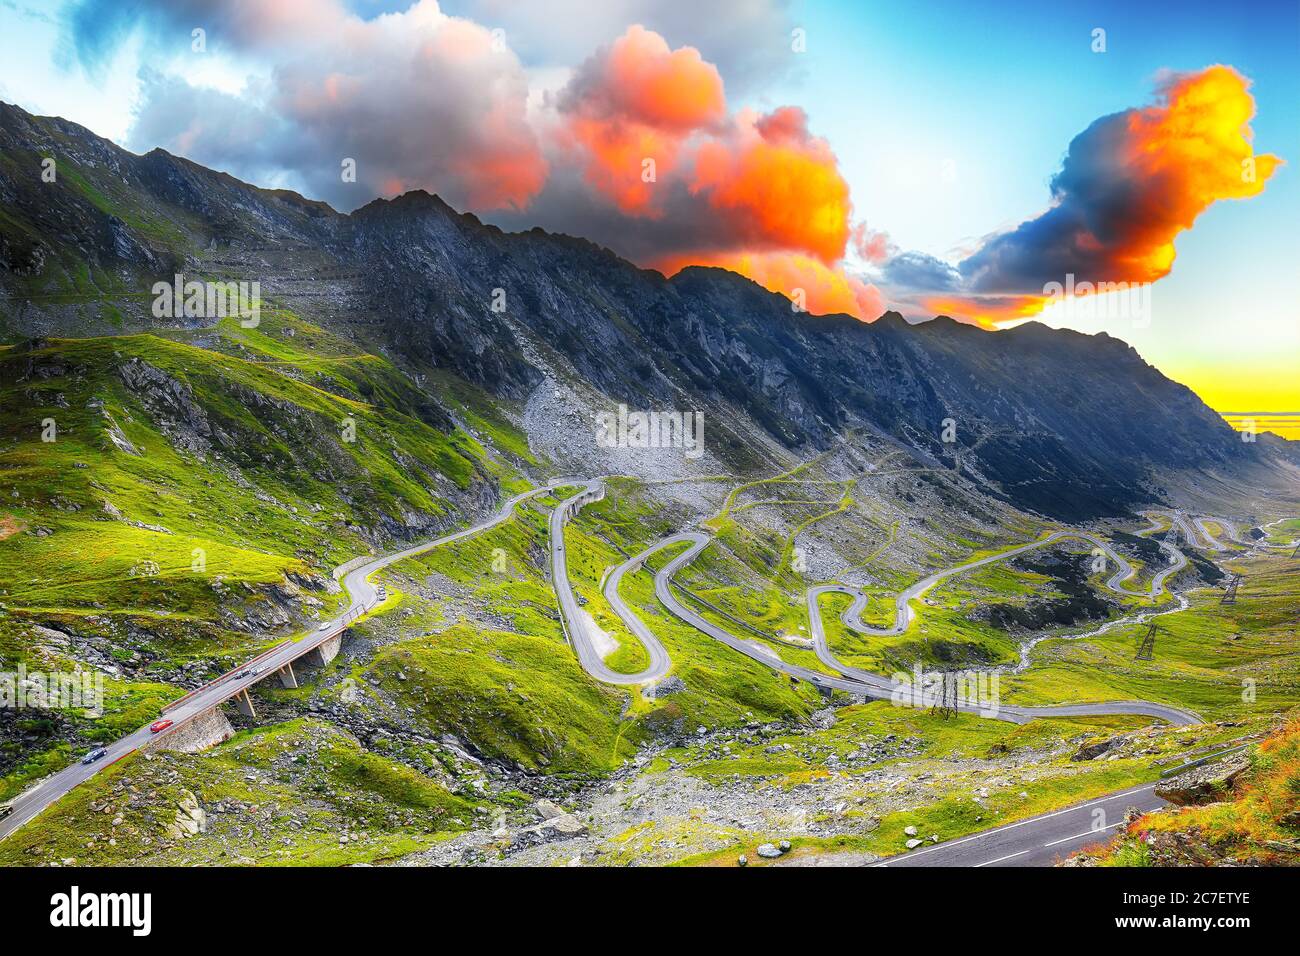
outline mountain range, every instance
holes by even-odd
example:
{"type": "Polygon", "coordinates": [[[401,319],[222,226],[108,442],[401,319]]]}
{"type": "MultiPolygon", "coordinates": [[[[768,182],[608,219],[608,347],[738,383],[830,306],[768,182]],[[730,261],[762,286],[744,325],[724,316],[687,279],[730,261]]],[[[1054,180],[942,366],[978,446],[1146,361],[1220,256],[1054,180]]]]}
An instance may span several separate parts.
{"type": "Polygon", "coordinates": [[[794,310],[789,300],[726,270],[691,267],[667,279],[584,239],[542,232],[507,233],[420,191],[371,202],[348,215],[286,190],[261,189],[158,149],[137,156],[73,123],[0,106],[0,341],[48,349],[56,339],[127,335],[211,324],[208,318],[158,320],[152,313],[150,288],[174,277],[258,281],[264,307],[285,307],[342,340],[382,355],[400,371],[403,409],[447,434],[459,421],[448,391],[469,388],[518,423],[540,390],[563,382],[582,391],[587,407],[705,411],[711,462],[744,474],[775,454],[803,459],[860,435],[893,447],[921,466],[956,471],[986,492],[1021,509],[1068,521],[1126,515],[1148,504],[1177,504],[1170,489],[1207,483],[1260,487],[1300,461],[1293,444],[1266,434],[1246,442],[1188,388],[1166,377],[1121,340],[1028,324],[995,333],[942,317],[912,325],[893,311],[868,324],[843,315],[815,316],[794,310]]]}

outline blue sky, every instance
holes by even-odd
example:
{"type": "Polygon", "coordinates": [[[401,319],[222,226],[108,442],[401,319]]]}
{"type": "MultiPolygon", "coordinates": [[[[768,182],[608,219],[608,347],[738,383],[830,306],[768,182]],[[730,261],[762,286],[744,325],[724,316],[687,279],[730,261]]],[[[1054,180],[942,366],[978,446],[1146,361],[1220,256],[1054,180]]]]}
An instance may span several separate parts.
{"type": "MultiPolygon", "coordinates": [[[[1162,70],[1195,70],[1214,63],[1232,64],[1252,80],[1259,111],[1253,124],[1257,148],[1281,155],[1288,162],[1256,200],[1216,203],[1180,238],[1174,271],[1152,288],[1153,314],[1149,328],[1114,322],[1110,330],[1176,378],[1194,380],[1223,404],[1250,401],[1249,381],[1262,364],[1273,377],[1281,365],[1300,369],[1300,247],[1294,225],[1300,221],[1300,4],[1288,1],[1246,5],[1203,2],[1177,3],[1177,14],[1139,3],[1038,3],[1017,1],[996,5],[956,2],[924,4],[802,4],[810,48],[802,76],[767,93],[774,100],[807,103],[814,128],[831,138],[850,181],[857,210],[904,246],[953,260],[978,237],[1036,215],[1048,201],[1047,183],[1073,137],[1097,117],[1148,102],[1153,80],[1162,70]],[[1106,29],[1107,51],[1091,52],[1092,30],[1106,29]]],[[[1300,408],[1300,373],[1290,394],[1300,408]]]]}

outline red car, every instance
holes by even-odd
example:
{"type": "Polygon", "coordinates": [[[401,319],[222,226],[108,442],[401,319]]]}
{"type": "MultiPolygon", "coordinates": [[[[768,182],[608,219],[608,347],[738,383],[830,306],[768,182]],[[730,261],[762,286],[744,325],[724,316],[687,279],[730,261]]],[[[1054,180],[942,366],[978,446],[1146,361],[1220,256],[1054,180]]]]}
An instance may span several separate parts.
{"type": "Polygon", "coordinates": [[[165,730],[173,725],[173,721],[169,719],[161,719],[151,724],[149,728],[150,732],[156,734],[165,730]]]}

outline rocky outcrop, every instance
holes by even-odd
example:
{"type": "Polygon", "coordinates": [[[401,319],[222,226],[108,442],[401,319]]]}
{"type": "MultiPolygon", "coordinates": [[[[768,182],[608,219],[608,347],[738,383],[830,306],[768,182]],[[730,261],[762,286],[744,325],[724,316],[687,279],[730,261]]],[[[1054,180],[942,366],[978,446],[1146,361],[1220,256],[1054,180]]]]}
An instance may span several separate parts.
{"type": "Polygon", "coordinates": [[[1189,769],[1158,784],[1154,791],[1157,796],[1177,805],[1202,804],[1230,799],[1232,791],[1237,781],[1249,767],[1248,758],[1244,755],[1237,755],[1215,763],[1211,763],[1189,769]]]}
{"type": "Polygon", "coordinates": [[[644,695],[656,699],[661,699],[686,690],[686,686],[683,680],[677,675],[670,675],[645,690],[644,695]]]}
{"type": "Polygon", "coordinates": [[[555,841],[575,838],[587,832],[588,827],[572,814],[563,813],[531,826],[523,828],[515,833],[511,841],[511,850],[517,850],[555,841]]]}
{"type": "MultiPolygon", "coordinates": [[[[226,437],[215,431],[207,415],[196,400],[192,388],[135,356],[119,366],[118,373],[124,385],[137,396],[158,422],[161,429],[179,449],[201,456],[210,452],[214,444],[225,444],[226,437]]],[[[125,438],[115,438],[114,442],[120,447],[125,438]]]]}
{"type": "Polygon", "coordinates": [[[566,811],[557,804],[548,799],[541,799],[535,803],[535,809],[540,817],[544,820],[551,820],[565,815],[566,811]]]}
{"type": "Polygon", "coordinates": [[[1123,736],[1117,736],[1100,741],[1084,744],[1070,758],[1074,762],[1088,761],[1096,759],[1121,748],[1128,742],[1128,738],[1123,736]]]}
{"type": "Polygon", "coordinates": [[[173,839],[184,839],[205,832],[207,828],[207,816],[193,791],[184,790],[177,805],[174,821],[166,828],[166,835],[173,839]]]}

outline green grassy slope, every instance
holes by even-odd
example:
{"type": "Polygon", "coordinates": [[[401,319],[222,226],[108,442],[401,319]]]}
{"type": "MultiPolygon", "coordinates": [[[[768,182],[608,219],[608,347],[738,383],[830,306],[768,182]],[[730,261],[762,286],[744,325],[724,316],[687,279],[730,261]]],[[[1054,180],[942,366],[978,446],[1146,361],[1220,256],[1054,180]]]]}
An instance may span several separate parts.
{"type": "Polygon", "coordinates": [[[451,794],[442,784],[393,759],[364,750],[351,736],[320,722],[297,720],[243,733],[205,755],[138,754],[102,772],[0,845],[0,865],[35,865],[73,861],[81,865],[305,865],[332,866],[383,861],[428,846],[446,832],[466,829],[476,820],[476,809],[490,804],[451,794]],[[191,796],[207,818],[202,832],[181,836],[174,828],[181,803],[191,796]]]}
{"type": "MultiPolygon", "coordinates": [[[[181,674],[214,674],[341,602],[328,571],[348,559],[461,524],[503,485],[508,491],[523,485],[510,450],[489,452],[385,359],[370,355],[286,311],[267,309],[257,330],[229,321],[200,332],[32,342],[0,350],[0,668],[69,670],[87,656],[109,672],[105,715],[95,720],[75,713],[24,715],[0,746],[0,796],[68,759],[67,736],[81,743],[109,739],[147,720],[161,702],[180,693],[171,683],[181,674]]],[[[521,440],[498,420],[492,434],[521,440]]]]}

